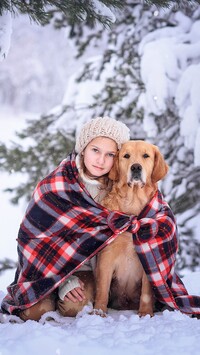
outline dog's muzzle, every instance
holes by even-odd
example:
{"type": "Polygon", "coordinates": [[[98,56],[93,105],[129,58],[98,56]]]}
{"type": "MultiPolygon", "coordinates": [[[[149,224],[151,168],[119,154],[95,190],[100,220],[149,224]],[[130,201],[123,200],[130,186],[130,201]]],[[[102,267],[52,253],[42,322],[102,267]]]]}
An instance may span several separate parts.
{"type": "Polygon", "coordinates": [[[131,164],[130,170],[128,182],[128,186],[131,187],[135,186],[133,185],[137,185],[141,187],[142,187],[146,184],[145,183],[143,180],[143,173],[142,166],[139,164],[133,164],[132,166],[131,164]]]}
{"type": "Polygon", "coordinates": [[[142,179],[142,166],[139,164],[133,164],[131,167],[131,179],[137,181],[141,181],[142,179]]]}

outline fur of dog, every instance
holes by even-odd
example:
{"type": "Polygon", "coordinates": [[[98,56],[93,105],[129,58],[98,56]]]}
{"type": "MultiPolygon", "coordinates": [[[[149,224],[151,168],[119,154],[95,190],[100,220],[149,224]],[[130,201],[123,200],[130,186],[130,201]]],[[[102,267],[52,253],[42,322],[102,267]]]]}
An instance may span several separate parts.
{"type": "MultiPolygon", "coordinates": [[[[154,309],[153,293],[149,282],[134,247],[131,233],[125,232],[121,234],[98,254],[96,272],[96,293],[94,307],[96,313],[105,316],[108,306],[117,309],[128,309],[137,310],[140,316],[144,316],[148,314],[153,317],[154,309]]],[[[158,188],[157,182],[165,177],[168,171],[168,167],[162,155],[156,146],[140,140],[126,142],[122,147],[108,176],[113,180],[113,186],[111,191],[102,202],[102,205],[111,210],[118,210],[127,214],[137,216],[154,195],[158,188]]]]}

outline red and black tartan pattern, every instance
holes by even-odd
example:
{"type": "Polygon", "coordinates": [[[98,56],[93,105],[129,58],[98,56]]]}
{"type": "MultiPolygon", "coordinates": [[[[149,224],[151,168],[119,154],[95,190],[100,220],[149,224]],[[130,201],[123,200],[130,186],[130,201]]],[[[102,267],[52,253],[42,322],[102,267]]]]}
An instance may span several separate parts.
{"type": "Polygon", "coordinates": [[[176,223],[172,212],[159,191],[155,195],[148,205],[142,211],[138,217],[127,215],[117,211],[109,211],[94,201],[78,178],[78,173],[75,162],[75,154],[72,153],[50,174],[37,185],[27,209],[25,216],[21,224],[18,236],[18,249],[19,259],[14,281],[8,288],[8,293],[3,300],[1,307],[3,311],[12,314],[17,314],[19,310],[28,308],[55,290],[59,285],[85,262],[113,240],[120,233],[126,230],[131,231],[136,249],[155,294],[157,300],[173,308],[189,314],[200,313],[200,297],[189,296],[183,284],[174,271],[176,255],[178,246],[177,237],[176,223]]]}

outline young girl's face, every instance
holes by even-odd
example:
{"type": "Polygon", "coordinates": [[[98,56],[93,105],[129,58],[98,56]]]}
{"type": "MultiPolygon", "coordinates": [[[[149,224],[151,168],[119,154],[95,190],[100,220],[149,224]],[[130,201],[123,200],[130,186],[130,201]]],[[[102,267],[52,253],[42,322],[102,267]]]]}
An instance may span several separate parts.
{"type": "Polygon", "coordinates": [[[108,173],[112,167],[114,162],[114,158],[116,154],[117,150],[117,145],[115,141],[109,138],[105,137],[98,137],[94,139],[86,146],[86,147],[83,153],[84,160],[84,164],[85,164],[87,174],[92,177],[100,177],[108,173]]]}

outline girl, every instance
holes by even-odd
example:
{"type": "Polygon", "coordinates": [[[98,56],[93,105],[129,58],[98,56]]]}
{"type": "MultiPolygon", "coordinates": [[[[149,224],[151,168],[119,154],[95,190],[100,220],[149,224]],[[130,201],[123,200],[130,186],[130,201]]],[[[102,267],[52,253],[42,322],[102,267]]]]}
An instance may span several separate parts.
{"type": "Polygon", "coordinates": [[[18,251],[19,259],[14,281],[8,288],[8,293],[3,300],[1,307],[3,312],[20,316],[24,320],[39,320],[45,312],[57,310],[64,316],[75,316],[82,307],[94,298],[94,281],[92,269],[95,263],[94,256],[105,246],[115,238],[123,231],[132,232],[133,242],[152,287],[155,299],[160,306],[165,306],[199,317],[200,313],[200,297],[189,295],[181,280],[175,272],[175,264],[178,247],[176,220],[170,208],[159,190],[138,216],[130,216],[117,211],[109,211],[99,203],[112,187],[108,175],[113,164],[115,155],[125,141],[129,140],[129,129],[122,123],[107,117],[99,117],[86,123],[80,132],[76,142],[75,151],[62,161],[58,167],[37,185],[27,209],[26,214],[21,224],[18,236],[18,251]]]}
{"type": "Polygon", "coordinates": [[[113,165],[115,155],[123,143],[130,139],[129,130],[125,124],[108,117],[97,117],[83,126],[76,140],[75,151],[71,154],[51,173],[37,185],[19,230],[18,239],[18,248],[19,260],[14,282],[8,288],[8,293],[2,303],[2,310],[12,314],[19,315],[22,320],[39,320],[44,313],[58,309],[63,316],[75,316],[89,300],[92,301],[94,296],[94,280],[93,273],[95,266],[95,257],[91,258],[113,233],[111,229],[100,232],[100,221],[103,217],[103,209],[99,210],[99,204],[111,188],[112,184],[108,177],[109,172],[113,165]]]}

